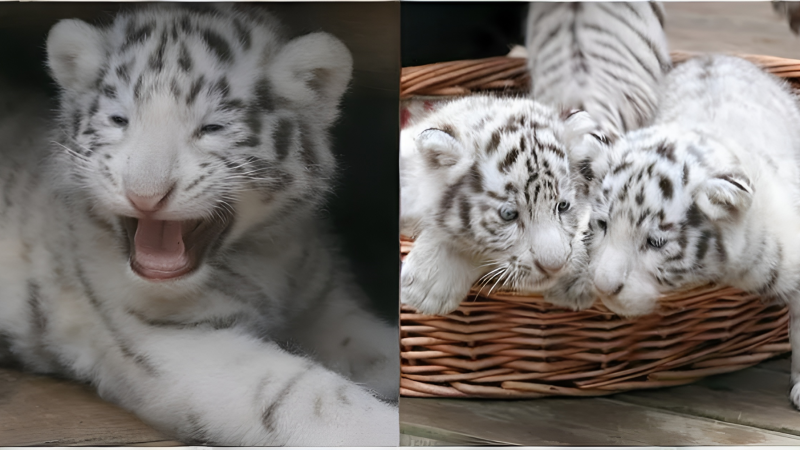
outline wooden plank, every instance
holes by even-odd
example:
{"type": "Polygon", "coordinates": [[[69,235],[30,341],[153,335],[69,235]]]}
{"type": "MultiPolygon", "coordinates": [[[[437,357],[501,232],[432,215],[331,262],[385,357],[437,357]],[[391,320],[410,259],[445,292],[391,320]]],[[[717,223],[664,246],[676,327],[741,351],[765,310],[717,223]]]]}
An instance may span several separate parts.
{"type": "Polygon", "coordinates": [[[736,424],[745,425],[792,435],[800,437],[800,412],[790,405],[788,398],[790,382],[788,373],[756,367],[738,372],[708,378],[687,386],[647,391],[638,391],[615,395],[613,399],[628,403],[736,424]]]}
{"type": "Polygon", "coordinates": [[[148,426],[131,413],[101,399],[90,386],[56,378],[26,374],[10,369],[0,369],[0,446],[43,445],[149,445],[166,446],[182,445],[148,426]]]}
{"type": "Polygon", "coordinates": [[[681,414],[604,398],[561,398],[515,401],[501,401],[403,398],[400,403],[401,431],[409,436],[422,429],[437,440],[448,442],[473,438],[497,445],[571,445],[594,446],[617,445],[664,445],[668,446],[687,445],[800,445],[800,437],[736,424],[723,423],[705,418],[697,418],[681,414]]]}
{"type": "Polygon", "coordinates": [[[484,446],[497,445],[497,443],[452,432],[450,432],[445,435],[438,429],[421,426],[411,426],[401,427],[400,442],[400,447],[407,446],[484,446]]]}

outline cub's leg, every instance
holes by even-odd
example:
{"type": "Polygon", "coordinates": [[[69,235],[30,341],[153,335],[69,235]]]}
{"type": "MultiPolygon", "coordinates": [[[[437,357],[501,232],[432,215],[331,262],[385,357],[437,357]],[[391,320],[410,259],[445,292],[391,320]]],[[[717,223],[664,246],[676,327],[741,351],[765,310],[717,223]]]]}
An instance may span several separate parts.
{"type": "Polygon", "coordinates": [[[790,325],[790,341],[792,350],[791,365],[791,378],[792,388],[790,392],[790,399],[796,409],[800,409],[800,297],[790,299],[789,304],[791,316],[790,325]]]}
{"type": "Polygon", "coordinates": [[[403,264],[401,274],[401,301],[425,314],[445,314],[454,311],[468,294],[471,287],[481,275],[476,263],[470,260],[447,243],[432,238],[423,231],[416,240],[413,248],[403,264]]]}
{"type": "MultiPolygon", "coordinates": [[[[363,293],[356,287],[340,283],[330,291],[327,298],[297,321],[293,337],[299,340],[302,346],[313,352],[315,359],[322,361],[325,366],[364,385],[386,400],[396,402],[399,394],[399,331],[397,325],[391,326],[361,307],[365,301],[363,293]]],[[[397,299],[386,299],[397,306],[397,299]]]]}
{"type": "Polygon", "coordinates": [[[138,414],[142,419],[186,442],[241,446],[287,445],[292,446],[397,446],[399,437],[397,408],[378,400],[358,385],[308,359],[289,354],[272,343],[259,341],[235,329],[211,330],[189,329],[171,329],[148,327],[146,334],[137,333],[137,341],[129,340],[124,351],[108,354],[101,362],[95,380],[101,394],[138,414]]]}

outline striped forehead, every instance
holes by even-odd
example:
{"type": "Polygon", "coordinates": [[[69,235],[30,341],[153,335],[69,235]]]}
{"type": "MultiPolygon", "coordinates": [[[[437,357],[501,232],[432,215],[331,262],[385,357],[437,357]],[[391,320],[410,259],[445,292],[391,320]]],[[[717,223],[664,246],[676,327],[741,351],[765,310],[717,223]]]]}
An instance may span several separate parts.
{"type": "Polygon", "coordinates": [[[488,164],[487,169],[499,175],[497,179],[502,181],[502,189],[507,195],[524,197],[525,204],[536,204],[540,202],[556,200],[569,183],[569,169],[565,148],[556,139],[552,128],[544,124],[526,118],[512,117],[507,123],[491,132],[486,142],[478,147],[484,149],[484,157],[488,164]]]}
{"type": "Polygon", "coordinates": [[[689,166],[680,161],[675,155],[674,146],[661,143],[648,149],[628,154],[622,163],[612,166],[603,183],[603,198],[608,209],[609,217],[626,218],[640,225],[649,218],[656,219],[660,222],[678,220],[683,213],[681,209],[683,204],[682,198],[689,174],[689,166]]]}
{"type": "MultiPolygon", "coordinates": [[[[219,12],[201,14],[195,11],[156,9],[155,13],[124,16],[115,23],[113,33],[113,49],[99,79],[101,92],[113,98],[117,90],[133,89],[134,97],[139,99],[155,90],[168,91],[189,103],[204,91],[208,96],[216,93],[227,94],[232,85],[240,85],[242,80],[237,80],[233,83],[226,76],[235,65],[258,63],[262,55],[247,57],[259,36],[254,31],[252,22],[236,16],[227,17],[219,12]]],[[[270,40],[277,42],[277,36],[269,36],[270,40]]]]}

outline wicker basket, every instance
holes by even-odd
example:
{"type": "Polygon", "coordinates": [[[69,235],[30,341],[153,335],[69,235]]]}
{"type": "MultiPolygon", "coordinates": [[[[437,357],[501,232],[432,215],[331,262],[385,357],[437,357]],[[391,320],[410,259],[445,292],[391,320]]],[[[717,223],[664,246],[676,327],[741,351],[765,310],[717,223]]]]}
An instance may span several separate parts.
{"type": "MultiPolygon", "coordinates": [[[[401,312],[401,395],[418,397],[531,398],[556,395],[577,396],[601,396],[629,390],[682,385],[708,376],[742,369],[791,350],[788,335],[789,311],[784,305],[765,302],[755,296],[730,287],[707,286],[662,296],[655,314],[631,320],[613,314],[599,302],[589,309],[577,312],[549,305],[540,296],[524,296],[511,292],[479,293],[475,289],[454,313],[444,316],[424,316],[403,304],[401,312]]],[[[496,57],[480,60],[450,62],[403,69],[401,79],[401,99],[436,98],[465,95],[481,91],[495,91],[507,94],[525,93],[529,85],[525,58],[496,57]]],[[[800,60],[751,55],[739,55],[790,81],[795,88],[800,88],[800,60]]],[[[401,255],[405,256],[414,243],[401,237],[401,255]]],[[[675,52],[672,56],[675,63],[691,58],[691,54],[675,52]]]]}

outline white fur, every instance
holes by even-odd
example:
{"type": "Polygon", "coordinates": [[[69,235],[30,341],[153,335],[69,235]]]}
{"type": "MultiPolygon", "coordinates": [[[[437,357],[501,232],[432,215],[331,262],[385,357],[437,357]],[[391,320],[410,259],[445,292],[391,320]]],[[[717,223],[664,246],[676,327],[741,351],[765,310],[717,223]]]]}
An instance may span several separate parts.
{"type": "Polygon", "coordinates": [[[590,213],[575,168],[571,166],[573,154],[597,153],[596,126],[586,113],[580,112],[562,120],[554,110],[527,99],[474,96],[438,105],[426,117],[408,120],[409,126],[401,131],[400,167],[401,189],[401,233],[416,237],[415,245],[403,265],[401,277],[401,301],[427,314],[441,314],[453,311],[465,297],[474,283],[479,282],[482,291],[490,292],[497,287],[525,291],[543,291],[549,301],[574,308],[586,307],[592,300],[585,272],[586,256],[581,239],[590,213]],[[505,208],[518,214],[513,220],[502,219],[501,211],[505,208]],[[560,201],[568,204],[564,212],[555,212],[560,201]],[[546,183],[539,198],[539,183],[546,183]],[[561,157],[547,148],[559,149],[561,157]],[[470,231],[463,231],[468,219],[470,231]],[[516,193],[507,190],[513,184],[516,193]],[[537,175],[529,173],[531,166],[537,175]]]}
{"type": "Polygon", "coordinates": [[[658,2],[531,2],[527,21],[526,44],[532,83],[531,95],[535,100],[561,108],[586,110],[597,122],[603,133],[613,140],[626,132],[649,124],[656,112],[659,84],[671,66],[666,37],[662,26],[663,8],[658,2]]]}
{"type": "Polygon", "coordinates": [[[61,375],[94,384],[103,397],[135,412],[140,418],[183,442],[225,445],[397,445],[398,409],[390,403],[398,394],[397,328],[383,323],[363,308],[364,299],[317,214],[336,165],[326,135],[352,71],[350,54],[341,42],[322,32],[285,42],[275,31],[275,19],[251,17],[223,4],[215,14],[188,15],[192,26],[218,34],[205,43],[196,34],[183,38],[192,62],[188,71],[179,67],[180,45],[167,38],[162,68],[155,69],[160,42],[188,12],[175,4],[137,7],[133,13],[119,15],[108,29],[75,21],[60,22],[48,38],[48,63],[62,91],[59,121],[37,123],[45,108],[26,109],[21,99],[12,101],[12,114],[0,122],[4,159],[0,168],[3,194],[12,200],[0,210],[0,336],[11,342],[10,352],[30,370],[61,375]],[[131,269],[120,218],[141,216],[126,197],[168,195],[166,205],[151,216],[160,220],[215,219],[229,212],[236,218],[230,231],[196,271],[181,278],[159,282],[143,279],[131,269]],[[268,101],[280,95],[290,101],[259,107],[257,81],[266,76],[272,82],[268,101]],[[188,101],[191,85],[203,75],[205,82],[192,102],[188,101]],[[126,40],[149,24],[154,25],[125,51],[126,40]],[[247,47],[234,30],[243,23],[250,33],[247,47]],[[201,125],[222,124],[221,131],[200,133],[201,125]],[[219,108],[224,100],[241,101],[242,107],[219,108]],[[130,80],[127,84],[117,68],[126,64],[130,80]],[[123,127],[110,120],[116,114],[129,120],[123,127]],[[256,117],[260,125],[248,125],[244,117],[256,117]],[[19,124],[30,124],[31,128],[19,133],[19,124]],[[98,95],[110,85],[116,92],[98,95]],[[214,86],[223,77],[228,87],[214,86]]]}
{"type": "Polygon", "coordinates": [[[672,71],[664,87],[661,108],[652,127],[628,134],[613,150],[609,170],[602,182],[602,198],[595,211],[592,270],[595,285],[607,306],[622,315],[639,315],[653,311],[659,294],[698,284],[714,282],[787,301],[792,309],[793,382],[792,401],[798,407],[800,364],[800,322],[798,318],[800,299],[800,133],[800,106],[786,84],[742,59],[724,56],[706,56],[687,61],[672,71]]]}

